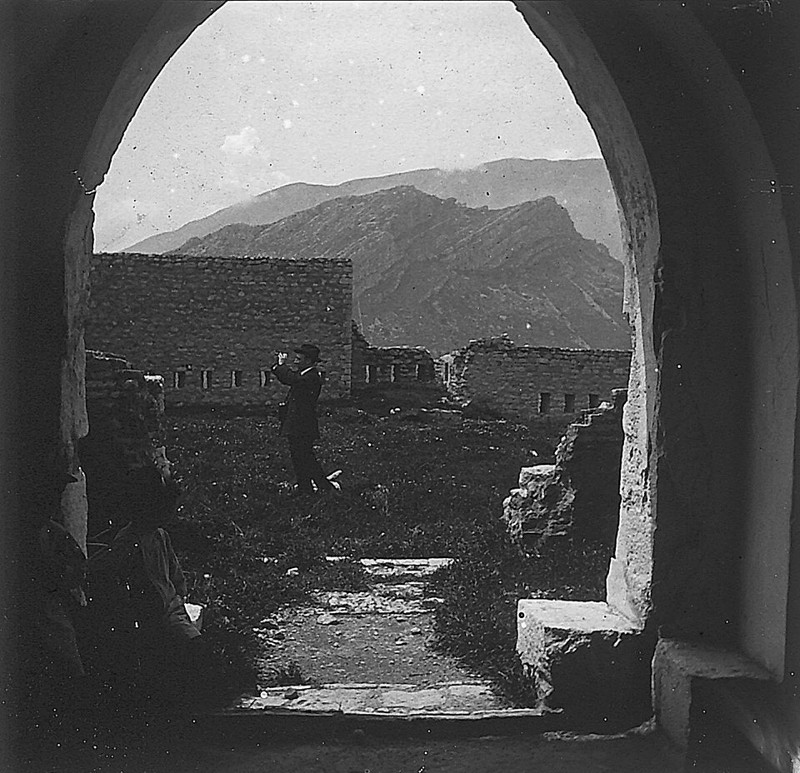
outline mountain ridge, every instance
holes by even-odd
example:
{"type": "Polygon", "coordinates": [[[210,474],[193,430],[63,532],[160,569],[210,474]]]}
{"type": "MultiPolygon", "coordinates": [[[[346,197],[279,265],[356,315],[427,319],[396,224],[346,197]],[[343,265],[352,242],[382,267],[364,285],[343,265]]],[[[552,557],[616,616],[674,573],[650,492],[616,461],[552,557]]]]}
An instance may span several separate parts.
{"type": "Polygon", "coordinates": [[[577,232],[567,210],[551,196],[500,209],[466,207],[454,198],[440,199],[409,185],[364,195],[338,198],[267,225],[230,224],[203,238],[191,238],[175,253],[204,256],[349,257],[353,262],[354,314],[368,339],[375,345],[424,345],[437,355],[464,345],[469,339],[507,333],[519,344],[562,346],[581,348],[630,348],[630,333],[622,312],[622,267],[602,244],[584,238],[577,232]]]}
{"type": "Polygon", "coordinates": [[[205,217],[194,220],[174,230],[154,235],[136,243],[124,250],[155,254],[171,251],[192,237],[203,237],[227,225],[239,222],[251,225],[268,224],[327,201],[351,195],[363,195],[404,185],[412,185],[422,192],[445,199],[452,198],[471,207],[486,205],[494,210],[550,195],[568,209],[580,233],[586,237],[606,244],[613,256],[619,260],[622,250],[616,202],[604,162],[600,159],[549,160],[545,159],[498,159],[467,170],[444,170],[432,168],[350,180],[337,185],[326,185],[297,182],[288,184],[219,210],[205,217]]]}

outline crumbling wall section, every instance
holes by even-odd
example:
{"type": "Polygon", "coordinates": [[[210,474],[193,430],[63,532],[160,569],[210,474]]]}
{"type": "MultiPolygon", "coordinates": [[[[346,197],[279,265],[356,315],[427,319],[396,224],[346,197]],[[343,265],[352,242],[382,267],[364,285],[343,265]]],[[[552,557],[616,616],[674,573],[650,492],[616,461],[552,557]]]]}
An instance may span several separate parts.
{"type": "Polygon", "coordinates": [[[601,402],[611,400],[613,390],[627,387],[632,352],[620,350],[567,349],[548,347],[517,346],[506,336],[471,341],[466,347],[439,358],[439,368],[446,387],[453,398],[464,406],[479,405],[484,409],[519,421],[574,421],[584,410],[596,408],[601,402]]]}
{"type": "Polygon", "coordinates": [[[503,503],[503,518],[512,536],[524,545],[535,546],[552,536],[569,536],[576,539],[588,539],[604,543],[612,551],[615,545],[620,505],[619,489],[623,439],[622,414],[627,394],[625,390],[614,390],[612,400],[585,414],[582,420],[569,425],[555,452],[555,464],[521,468],[518,486],[503,503]]]}
{"type": "Polygon", "coordinates": [[[289,259],[267,257],[227,258],[172,255],[95,254],[90,277],[91,291],[86,340],[91,348],[117,352],[145,371],[163,374],[167,405],[260,405],[280,402],[286,391],[271,375],[275,351],[290,351],[303,342],[315,342],[321,349],[326,382],[322,397],[339,397],[349,394],[351,365],[352,267],[350,260],[333,258],[289,259]]]}
{"type": "Polygon", "coordinates": [[[164,463],[164,396],[163,379],[134,368],[123,357],[89,350],[86,357],[86,402],[90,428],[87,436],[81,439],[79,450],[81,465],[86,475],[88,503],[88,534],[90,539],[116,524],[125,511],[124,494],[126,477],[129,470],[152,463],[164,463]]]}
{"type": "Polygon", "coordinates": [[[425,347],[377,347],[371,345],[353,322],[352,343],[352,386],[355,388],[378,384],[393,384],[397,386],[408,386],[420,384],[431,384],[437,380],[436,370],[431,353],[425,347]]]}

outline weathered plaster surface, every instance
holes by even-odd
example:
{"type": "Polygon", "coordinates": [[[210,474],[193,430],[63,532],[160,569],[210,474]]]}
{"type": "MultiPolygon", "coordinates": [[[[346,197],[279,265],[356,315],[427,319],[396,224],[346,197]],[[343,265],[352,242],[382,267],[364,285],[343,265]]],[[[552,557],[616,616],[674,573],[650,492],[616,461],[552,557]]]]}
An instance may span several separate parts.
{"type": "Polygon", "coordinates": [[[770,674],[763,667],[735,652],[717,650],[685,642],[662,639],[657,644],[653,661],[653,694],[657,720],[660,727],[671,741],[684,750],[689,745],[693,681],[697,679],[745,679],[770,680],[770,674]]]}
{"type": "MultiPolygon", "coordinates": [[[[618,550],[608,575],[608,601],[627,613],[687,637],[740,645],[776,673],[782,673],[797,386],[797,327],[788,244],[779,195],[756,192],[777,177],[759,128],[738,80],[745,76],[724,60],[710,38],[686,4],[595,3],[520,3],[524,15],[558,62],[597,133],[621,207],[629,249],[627,304],[636,333],[627,413],[618,550]]],[[[740,17],[714,19],[717,28],[739,24],[740,17]]]]}
{"type": "Polygon", "coordinates": [[[609,170],[622,214],[622,232],[626,247],[626,308],[633,331],[633,352],[624,423],[625,431],[621,478],[621,508],[616,557],[612,564],[609,603],[644,621],[651,608],[651,582],[656,480],[651,464],[651,455],[655,448],[655,409],[658,377],[655,349],[651,331],[654,297],[653,279],[660,243],[660,235],[656,196],[647,161],[636,128],[623,98],[592,42],[566,4],[551,2],[519,3],[523,16],[559,65],[595,132],[609,170]]]}
{"type": "MultiPolygon", "coordinates": [[[[727,243],[708,230],[693,237],[706,259],[712,249],[720,253],[716,261],[707,260],[710,270],[717,263],[715,274],[681,301],[685,307],[699,306],[700,326],[713,331],[702,354],[718,372],[724,368],[725,389],[735,385],[742,399],[727,404],[742,406],[735,416],[722,417],[728,423],[744,421],[744,431],[735,436],[742,446],[729,471],[711,467],[712,477],[721,480],[732,471],[744,477],[740,542],[742,558],[738,573],[738,642],[744,651],[778,676],[783,673],[789,562],[790,524],[798,378],[798,346],[796,301],[792,278],[792,261],[777,172],[755,115],[739,81],[745,72],[734,71],[702,28],[677,7],[666,7],[656,15],[652,9],[636,8],[643,24],[658,31],[662,46],[679,69],[687,90],[692,89],[701,129],[713,138],[715,187],[725,190],[725,205],[730,211],[732,236],[727,243]],[[733,326],[715,327],[721,308],[730,304],[727,277],[749,290],[733,297],[740,301],[730,316],[743,318],[741,346],[731,340],[741,333],[733,326]],[[723,365],[718,352],[728,357],[723,365]]],[[[714,419],[712,411],[701,409],[710,439],[707,445],[718,448],[731,434],[714,419]]],[[[710,379],[704,389],[717,392],[715,380],[710,379]]],[[[723,484],[712,482],[712,489],[718,491],[723,484]]],[[[755,27],[759,21],[751,16],[748,22],[755,27]]]]}

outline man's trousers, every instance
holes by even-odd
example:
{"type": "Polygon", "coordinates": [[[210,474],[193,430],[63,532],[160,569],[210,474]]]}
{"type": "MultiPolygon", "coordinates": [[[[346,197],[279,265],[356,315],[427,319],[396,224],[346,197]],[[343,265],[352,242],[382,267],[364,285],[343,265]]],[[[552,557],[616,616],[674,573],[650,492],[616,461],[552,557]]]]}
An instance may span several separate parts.
{"type": "Polygon", "coordinates": [[[288,440],[291,458],[295,474],[298,493],[313,493],[312,481],[316,486],[318,491],[328,491],[334,487],[324,473],[321,466],[316,457],[313,446],[315,439],[305,436],[289,436],[288,440]]]}

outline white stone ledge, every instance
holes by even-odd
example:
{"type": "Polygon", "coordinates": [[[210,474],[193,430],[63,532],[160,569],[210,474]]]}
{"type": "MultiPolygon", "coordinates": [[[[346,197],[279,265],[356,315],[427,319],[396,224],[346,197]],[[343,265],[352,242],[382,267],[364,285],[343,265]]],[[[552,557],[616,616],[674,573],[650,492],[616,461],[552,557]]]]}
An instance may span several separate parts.
{"type": "Polygon", "coordinates": [[[632,621],[615,611],[605,602],[588,602],[535,599],[520,599],[518,603],[518,629],[521,634],[536,626],[553,630],[570,631],[587,634],[597,632],[615,632],[627,634],[638,633],[640,629],[632,621]]]}
{"type": "Polygon", "coordinates": [[[656,647],[653,662],[653,692],[657,723],[672,743],[684,750],[689,746],[689,740],[693,682],[698,679],[706,680],[729,679],[747,679],[765,681],[773,679],[772,675],[765,669],[739,652],[722,650],[682,641],[661,638],[656,647]]]}
{"type": "Polygon", "coordinates": [[[653,646],[643,634],[642,628],[604,602],[588,602],[534,599],[520,599],[517,611],[517,651],[531,685],[536,707],[545,711],[562,711],[575,716],[584,714],[593,718],[620,724],[630,722],[632,726],[648,719],[652,711],[650,696],[650,664],[653,646]]]}

